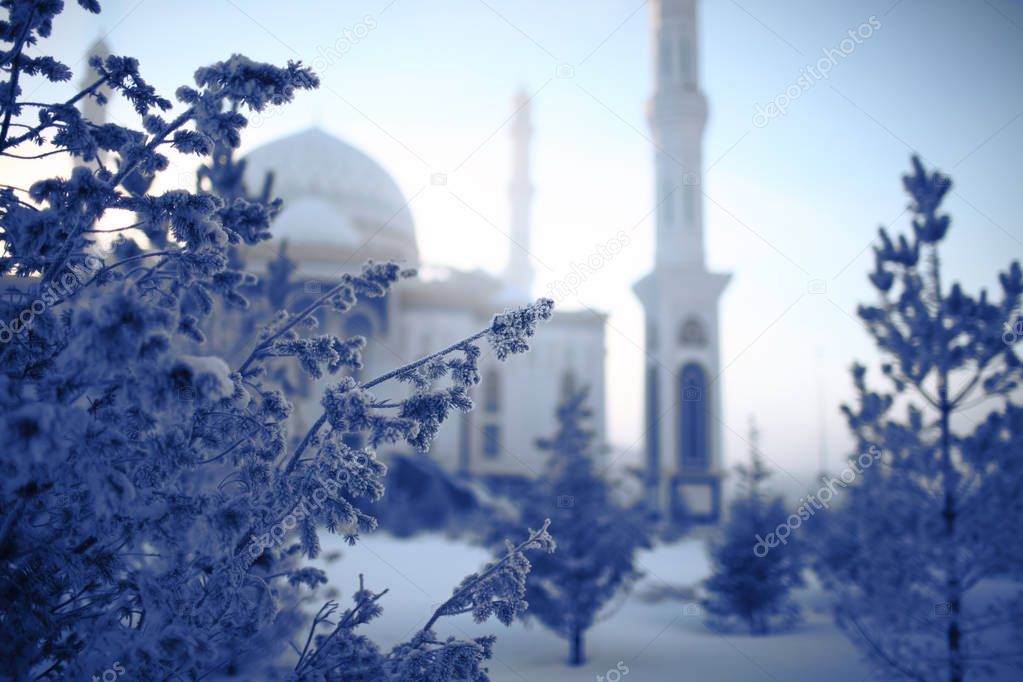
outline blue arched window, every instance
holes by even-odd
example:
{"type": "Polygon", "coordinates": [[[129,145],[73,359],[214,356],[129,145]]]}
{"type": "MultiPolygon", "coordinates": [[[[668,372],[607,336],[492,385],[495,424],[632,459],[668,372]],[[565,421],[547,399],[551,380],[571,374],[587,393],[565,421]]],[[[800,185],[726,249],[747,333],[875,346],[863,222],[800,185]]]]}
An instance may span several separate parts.
{"type": "Polygon", "coordinates": [[[709,417],[706,375],[702,367],[695,363],[689,363],[682,367],[678,375],[679,433],[679,459],[680,469],[691,471],[706,471],[709,463],[709,417]]]}

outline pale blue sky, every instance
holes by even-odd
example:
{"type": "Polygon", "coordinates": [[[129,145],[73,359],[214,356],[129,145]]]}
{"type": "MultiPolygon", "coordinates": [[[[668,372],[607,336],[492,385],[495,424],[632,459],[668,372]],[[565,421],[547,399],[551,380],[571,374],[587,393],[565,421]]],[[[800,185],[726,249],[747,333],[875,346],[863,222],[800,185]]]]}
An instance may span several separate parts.
{"type": "MultiPolygon", "coordinates": [[[[710,266],[736,274],[722,301],[726,462],[745,457],[746,416],[756,414],[766,456],[798,479],[815,469],[822,382],[831,462],[850,445],[836,405],[850,394],[846,369],[854,358],[874,359],[866,335],[852,317],[857,303],[871,298],[865,275],[872,261],[868,247],[880,222],[906,226],[900,178],[914,149],[955,179],[954,193],[946,205],[955,220],[945,253],[948,270],[971,287],[995,285],[995,270],[1023,254],[1019,201],[1023,139],[1023,5],[1017,0],[966,1],[705,0],[701,4],[701,78],[711,109],[705,144],[705,219],[710,266]],[[759,129],[751,124],[755,104],[765,104],[794,82],[803,70],[873,15],[882,25],[791,105],[788,113],[759,129]],[[826,279],[827,294],[808,294],[809,280],[826,279]]],[[[609,311],[609,429],[614,444],[639,448],[642,327],[639,307],[629,288],[652,263],[652,154],[644,112],[651,85],[648,6],[636,0],[393,0],[282,3],[234,1],[108,0],[99,20],[71,7],[56,28],[58,55],[74,65],[88,42],[105,32],[114,52],[139,56],[144,74],[166,94],[190,78],[195,67],[240,52],[261,60],[320,59],[349,32],[365,34],[322,71],[324,87],[248,131],[245,148],[314,123],[367,151],[392,173],[412,203],[422,255],[431,262],[498,270],[511,246],[501,233],[507,220],[508,130],[503,127],[516,86],[534,93],[534,179],[537,189],[533,254],[538,264],[538,293],[621,229],[633,236],[632,244],[580,288],[578,304],[609,311]],[[428,185],[435,171],[450,175],[446,188],[428,185]],[[555,78],[558,65],[571,65],[572,77],[555,78]]],[[[131,111],[117,102],[112,113],[127,122],[131,111]]]]}

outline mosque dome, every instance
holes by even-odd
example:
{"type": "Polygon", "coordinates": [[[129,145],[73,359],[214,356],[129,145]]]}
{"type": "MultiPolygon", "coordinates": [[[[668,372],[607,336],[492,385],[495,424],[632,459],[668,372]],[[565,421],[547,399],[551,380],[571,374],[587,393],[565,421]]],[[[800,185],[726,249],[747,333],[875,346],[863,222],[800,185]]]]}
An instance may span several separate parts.
{"type": "Polygon", "coordinates": [[[287,200],[274,221],[272,229],[274,234],[292,241],[343,246],[355,249],[362,243],[363,237],[345,212],[333,203],[318,196],[310,195],[287,200]]]}
{"type": "Polygon", "coordinates": [[[363,152],[318,128],[314,127],[273,141],[254,149],[246,155],[245,182],[249,188],[260,188],[268,172],[274,175],[272,195],[283,200],[284,206],[273,226],[274,236],[302,246],[334,247],[349,251],[359,250],[360,258],[397,259],[414,265],[418,260],[414,226],[407,200],[390,175],[376,162],[363,152]]]}

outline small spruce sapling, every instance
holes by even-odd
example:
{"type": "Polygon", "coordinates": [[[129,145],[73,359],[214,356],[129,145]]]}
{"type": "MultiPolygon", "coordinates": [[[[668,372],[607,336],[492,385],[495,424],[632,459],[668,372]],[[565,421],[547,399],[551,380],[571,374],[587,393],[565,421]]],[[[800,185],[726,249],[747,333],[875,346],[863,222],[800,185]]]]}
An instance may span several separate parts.
{"type": "Polygon", "coordinates": [[[596,470],[594,464],[594,433],[587,423],[593,414],[586,405],[587,389],[569,391],[557,409],[558,429],[554,437],[539,441],[539,447],[549,453],[547,469],[521,504],[523,514],[546,516],[551,520],[551,529],[558,539],[558,549],[555,555],[537,555],[526,582],[526,598],[530,606],[527,617],[536,619],[570,643],[569,665],[582,665],[585,661],[584,634],[596,621],[601,611],[619,591],[628,587],[641,575],[635,563],[636,550],[650,545],[642,511],[620,507],[612,498],[610,485],[596,470]]]}
{"type": "Polygon", "coordinates": [[[728,519],[722,529],[722,537],[710,547],[712,574],[702,585],[708,594],[702,601],[702,607],[708,615],[708,623],[714,630],[733,631],[739,623],[752,635],[761,635],[791,626],[798,619],[799,611],[789,595],[792,589],[802,585],[799,546],[790,540],[761,554],[756,551],[759,537],[769,528],[773,528],[789,516],[781,497],[769,497],[760,487],[771,475],[759,450],[759,438],[756,426],[750,425],[750,464],[736,467],[739,478],[738,495],[730,506],[728,519]]]}

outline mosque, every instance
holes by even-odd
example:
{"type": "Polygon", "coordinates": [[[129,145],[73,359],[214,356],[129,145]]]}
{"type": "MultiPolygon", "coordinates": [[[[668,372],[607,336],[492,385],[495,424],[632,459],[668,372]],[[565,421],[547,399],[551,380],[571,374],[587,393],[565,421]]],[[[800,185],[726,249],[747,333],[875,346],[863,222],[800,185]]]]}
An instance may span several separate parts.
{"type": "MultiPolygon", "coordinates": [[[[403,282],[388,296],[357,307],[330,331],[348,336],[361,334],[369,340],[362,373],[369,378],[433,352],[489,325],[492,315],[532,300],[534,274],[529,255],[533,188],[530,178],[531,104],[522,93],[515,98],[509,128],[511,141],[509,255],[502,274],[437,267],[421,262],[410,202],[386,170],[359,149],[315,127],[270,142],[247,153],[245,179],[249,188],[260,187],[268,172],[274,175],[273,192],[285,205],[272,227],[277,239],[287,239],[289,256],[297,265],[296,276],[311,297],[335,283],[342,272],[354,272],[367,260],[395,260],[420,269],[421,277],[403,282]]],[[[634,287],[646,317],[645,373],[642,378],[645,400],[645,500],[668,519],[714,524],[721,514],[721,441],[717,305],[730,276],[708,271],[704,262],[701,174],[702,139],[707,117],[707,102],[699,87],[696,0],[656,0],[651,3],[655,90],[647,106],[655,150],[656,252],[654,269],[634,287]]],[[[532,352],[500,362],[484,353],[473,412],[457,415],[443,426],[429,455],[447,471],[468,477],[521,479],[541,475],[546,454],[537,449],[535,441],[556,431],[555,408],[572,386],[589,385],[597,442],[605,444],[605,314],[589,311],[559,310],[531,341],[532,352]]],[[[249,266],[259,273],[277,252],[271,241],[250,251],[249,266]]],[[[314,400],[298,416],[311,422],[320,408],[314,400]]]]}
{"type": "MultiPolygon", "coordinates": [[[[406,198],[390,175],[367,154],[315,127],[253,149],[246,156],[245,180],[249,187],[259,187],[268,172],[274,173],[273,193],[285,203],[273,225],[273,234],[288,241],[288,256],[298,265],[295,275],[311,294],[333,285],[342,272],[355,272],[367,259],[392,260],[420,269],[420,277],[403,281],[386,298],[369,300],[345,316],[339,329],[330,330],[346,336],[361,335],[368,339],[362,374],[370,378],[438,350],[489,325],[494,314],[531,301],[533,273],[529,259],[531,187],[528,170],[530,127],[528,102],[520,96],[510,128],[515,152],[509,192],[512,216],[510,254],[503,276],[431,266],[420,261],[414,222],[406,198]]],[[[484,349],[480,367],[483,380],[473,397],[476,407],[470,414],[456,414],[441,430],[429,454],[444,468],[454,473],[482,477],[532,477],[543,472],[546,454],[537,450],[536,440],[554,433],[556,408],[568,386],[588,384],[599,442],[604,441],[604,315],[587,311],[557,312],[531,340],[531,352],[499,362],[484,349]]],[[[250,252],[249,264],[257,273],[277,251],[273,241],[250,252]]],[[[309,407],[312,413],[320,408],[315,400],[309,407]]]]}

